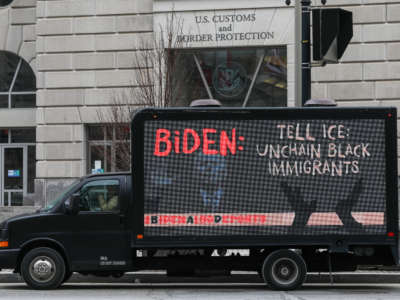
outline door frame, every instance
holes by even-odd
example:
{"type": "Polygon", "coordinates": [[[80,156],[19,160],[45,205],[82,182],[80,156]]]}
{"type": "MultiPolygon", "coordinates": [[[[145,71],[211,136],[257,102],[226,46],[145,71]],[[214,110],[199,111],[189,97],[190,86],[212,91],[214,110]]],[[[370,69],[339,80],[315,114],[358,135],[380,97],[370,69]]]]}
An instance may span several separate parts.
{"type": "Polygon", "coordinates": [[[12,192],[22,192],[24,197],[27,193],[28,173],[27,175],[28,169],[28,144],[2,144],[0,147],[0,195],[0,199],[1,199],[0,203],[4,208],[4,193],[8,191],[8,205],[6,206],[11,206],[11,196],[10,196],[12,192]],[[23,153],[22,172],[23,180],[22,185],[23,183],[23,190],[12,190],[4,188],[5,182],[5,174],[4,163],[5,149],[11,149],[21,149],[22,147],[23,153]]]}

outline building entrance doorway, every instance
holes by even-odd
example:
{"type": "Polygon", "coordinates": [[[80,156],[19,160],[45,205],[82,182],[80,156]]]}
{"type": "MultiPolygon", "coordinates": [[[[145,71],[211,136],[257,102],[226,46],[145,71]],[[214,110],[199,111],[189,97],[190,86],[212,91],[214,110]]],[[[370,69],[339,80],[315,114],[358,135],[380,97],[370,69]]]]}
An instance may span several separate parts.
{"type": "Polygon", "coordinates": [[[8,146],[0,146],[0,202],[1,206],[22,206],[24,196],[27,192],[27,174],[28,162],[27,164],[28,156],[28,146],[6,145],[8,146]]]}

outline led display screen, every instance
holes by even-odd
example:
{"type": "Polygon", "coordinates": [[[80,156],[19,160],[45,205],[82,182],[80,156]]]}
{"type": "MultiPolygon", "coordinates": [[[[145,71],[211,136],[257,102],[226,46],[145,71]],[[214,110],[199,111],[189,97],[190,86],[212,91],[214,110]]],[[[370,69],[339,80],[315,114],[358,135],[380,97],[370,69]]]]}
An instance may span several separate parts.
{"type": "Polygon", "coordinates": [[[385,121],[380,119],[327,119],[265,120],[144,120],[143,168],[144,174],[144,236],[232,236],[239,235],[254,236],[277,235],[324,235],[328,234],[355,235],[384,234],[386,230],[386,194],[385,121]]]}

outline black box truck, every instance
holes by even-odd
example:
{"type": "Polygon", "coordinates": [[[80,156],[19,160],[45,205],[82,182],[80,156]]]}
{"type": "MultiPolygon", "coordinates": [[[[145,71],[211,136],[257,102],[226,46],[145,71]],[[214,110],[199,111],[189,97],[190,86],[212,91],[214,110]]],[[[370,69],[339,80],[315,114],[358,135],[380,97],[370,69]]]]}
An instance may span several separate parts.
{"type": "Polygon", "coordinates": [[[143,109],[135,115],[132,122],[132,172],[86,176],[78,180],[44,208],[33,214],[14,217],[1,224],[0,249],[0,268],[14,268],[30,287],[38,289],[56,288],[76,272],[85,274],[121,276],[124,272],[143,270],[167,270],[168,275],[227,274],[234,270],[257,271],[271,288],[285,290],[295,289],[304,282],[307,272],[352,271],[361,265],[396,265],[398,261],[397,135],[397,116],[395,108],[311,108],[241,109],[243,108],[199,108],[143,109]],[[244,255],[225,255],[229,249],[243,249],[244,255]]]}

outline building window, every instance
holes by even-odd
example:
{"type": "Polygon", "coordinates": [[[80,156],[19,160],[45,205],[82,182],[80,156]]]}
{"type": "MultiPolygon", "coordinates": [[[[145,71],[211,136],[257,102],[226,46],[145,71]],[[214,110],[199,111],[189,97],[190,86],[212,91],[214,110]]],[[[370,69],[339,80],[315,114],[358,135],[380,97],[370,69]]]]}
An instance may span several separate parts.
{"type": "Polygon", "coordinates": [[[0,205],[5,206],[20,206],[24,205],[24,195],[34,194],[34,180],[36,176],[36,128],[0,128],[0,205]]]}
{"type": "Polygon", "coordinates": [[[9,52],[1,51],[0,54],[0,108],[32,108],[36,106],[36,79],[34,73],[28,63],[14,54],[9,52]]]}
{"type": "Polygon", "coordinates": [[[122,124],[124,125],[89,125],[87,128],[88,152],[88,174],[126,171],[130,171],[130,130],[129,125],[122,124]]]}
{"type": "Polygon", "coordinates": [[[174,102],[174,106],[186,106],[196,99],[212,98],[217,99],[225,106],[261,107],[266,106],[287,106],[287,58],[286,47],[277,47],[236,49],[194,50],[180,50],[179,58],[184,68],[180,69],[176,83],[174,102]]]}
{"type": "Polygon", "coordinates": [[[0,144],[28,144],[30,143],[35,144],[36,142],[36,129],[34,128],[11,128],[13,129],[6,128],[2,128],[4,129],[0,129],[0,144]]]}
{"type": "Polygon", "coordinates": [[[0,7],[6,6],[10,4],[13,0],[0,0],[0,7]]]}

